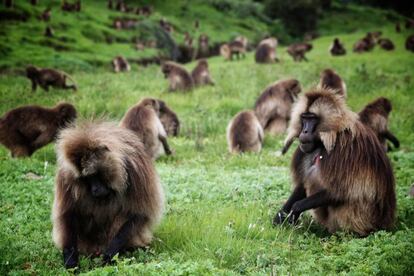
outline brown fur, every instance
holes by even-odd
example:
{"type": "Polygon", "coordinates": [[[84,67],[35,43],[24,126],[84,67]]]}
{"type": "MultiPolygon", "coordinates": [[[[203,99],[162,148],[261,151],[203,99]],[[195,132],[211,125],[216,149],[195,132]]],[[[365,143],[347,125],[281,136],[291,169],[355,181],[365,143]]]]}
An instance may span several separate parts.
{"type": "Polygon", "coordinates": [[[277,39],[272,37],[263,40],[260,42],[256,49],[255,58],[256,63],[273,63],[278,60],[276,57],[276,48],[278,44],[278,43],[277,39]]]}
{"type": "Polygon", "coordinates": [[[193,80],[191,76],[185,68],[178,64],[170,61],[162,64],[161,69],[164,74],[165,78],[169,78],[169,91],[176,91],[178,90],[187,91],[192,89],[194,85],[193,80]]]}
{"type": "Polygon", "coordinates": [[[174,28],[172,24],[168,22],[165,18],[162,18],[159,22],[160,25],[163,30],[169,33],[172,33],[174,30],[174,28]]]}
{"type": "Polygon", "coordinates": [[[56,88],[67,89],[72,89],[75,91],[78,89],[72,78],[67,74],[63,72],[54,69],[44,68],[40,68],[30,65],[26,69],[26,76],[31,80],[32,84],[32,91],[35,91],[38,85],[44,89],[44,90],[49,91],[49,85],[56,88]],[[66,79],[70,79],[74,84],[70,85],[66,85],[66,79]]]}
{"type": "Polygon", "coordinates": [[[63,0],[62,3],[61,8],[63,11],[74,12],[80,12],[81,10],[81,1],[79,0],[74,3],[69,3],[65,0],[63,0]]]}
{"type": "Polygon", "coordinates": [[[327,191],[327,195],[334,203],[327,206],[313,209],[313,214],[317,221],[324,226],[332,233],[339,230],[351,231],[363,236],[380,229],[389,229],[394,225],[396,204],[394,177],[390,163],[375,134],[358,120],[358,115],[352,112],[346,107],[344,98],[332,91],[321,89],[317,89],[306,94],[299,100],[292,113],[292,118],[289,128],[288,139],[298,137],[301,131],[301,114],[308,112],[316,114],[320,120],[316,130],[322,142],[322,146],[311,153],[304,153],[298,148],[293,157],[291,170],[295,187],[305,187],[307,198],[323,190],[327,191]]]}
{"type": "Polygon", "coordinates": [[[329,52],[330,50],[331,55],[336,56],[344,55],[346,54],[346,50],[343,45],[339,40],[338,38],[335,38],[331,46],[330,47],[329,52]]]}
{"type": "Polygon", "coordinates": [[[303,60],[308,61],[306,57],[305,56],[306,52],[309,52],[313,48],[312,44],[308,43],[296,43],[291,45],[287,48],[287,50],[288,54],[292,56],[292,57],[295,62],[299,62],[303,60]]]}
{"type": "Polygon", "coordinates": [[[291,109],[294,102],[301,90],[300,83],[296,80],[290,79],[276,82],[265,89],[256,101],[254,109],[260,123],[264,129],[273,135],[277,135],[283,133],[286,129],[290,116],[291,109]]]}
{"type": "Polygon", "coordinates": [[[45,30],[44,35],[47,37],[53,37],[54,35],[54,31],[52,27],[51,26],[47,26],[45,30]]]}
{"type": "MultiPolygon", "coordinates": [[[[371,128],[374,132],[385,150],[386,151],[388,150],[387,137],[396,137],[388,130],[388,120],[389,114],[392,109],[392,105],[389,99],[381,97],[366,105],[364,109],[359,112],[360,120],[363,124],[371,128]]],[[[397,139],[394,146],[399,147],[399,142],[397,139]]]]}
{"type": "Polygon", "coordinates": [[[128,62],[124,57],[121,56],[117,56],[112,60],[112,64],[114,72],[116,73],[126,71],[124,72],[129,72],[130,70],[130,66],[128,62]]]}
{"type": "Polygon", "coordinates": [[[153,13],[153,7],[151,6],[145,5],[147,6],[144,6],[136,8],[136,14],[148,17],[149,16],[153,13]]]}
{"type": "Polygon", "coordinates": [[[231,60],[232,58],[232,54],[229,44],[225,43],[220,46],[220,55],[224,57],[225,60],[231,60]]]}
{"type": "Polygon", "coordinates": [[[382,38],[378,40],[378,44],[381,48],[385,50],[390,51],[395,49],[394,43],[389,39],[385,38],[382,38]]]}
{"type": "Polygon", "coordinates": [[[59,130],[75,120],[76,116],[76,111],[73,105],[66,103],[61,103],[52,108],[46,108],[34,105],[23,106],[9,111],[0,118],[0,143],[7,147],[11,152],[12,157],[23,157],[30,156],[38,149],[48,144],[54,140],[59,130]]]}
{"type": "Polygon", "coordinates": [[[153,164],[147,155],[141,142],[137,139],[133,132],[110,123],[87,122],[65,130],[61,132],[57,144],[58,167],[55,185],[55,193],[52,213],[53,225],[53,240],[57,247],[65,251],[69,245],[72,235],[76,232],[75,241],[78,249],[82,254],[89,255],[104,252],[120,229],[131,217],[138,216],[143,220],[139,223],[133,224],[131,230],[128,234],[126,248],[145,247],[151,242],[153,227],[160,221],[163,212],[164,200],[163,190],[161,186],[153,164]],[[112,190],[113,194],[103,202],[99,202],[92,196],[85,180],[87,176],[98,174],[105,184],[112,190]]]}
{"type": "Polygon", "coordinates": [[[209,85],[213,85],[215,84],[213,80],[211,79],[208,66],[208,63],[206,59],[202,59],[198,61],[197,65],[193,70],[191,74],[191,76],[194,82],[195,86],[209,85]]]}
{"type": "Polygon", "coordinates": [[[414,52],[414,34],[412,35],[411,35],[408,37],[407,38],[405,44],[406,49],[409,51],[414,52]]]}
{"type": "Polygon", "coordinates": [[[401,31],[401,27],[399,22],[397,22],[395,26],[395,31],[398,33],[402,32],[401,31]]]}
{"type": "Polygon", "coordinates": [[[142,141],[149,156],[155,159],[163,153],[171,154],[167,141],[167,134],[159,118],[160,105],[156,99],[148,98],[144,98],[139,103],[128,110],[121,121],[119,125],[135,132],[142,141]]]}
{"type": "Polygon", "coordinates": [[[414,20],[412,19],[407,18],[405,22],[405,27],[406,29],[410,29],[414,28],[414,20]]]}
{"type": "Polygon", "coordinates": [[[199,37],[198,41],[197,58],[198,59],[202,58],[206,58],[210,56],[209,42],[209,38],[207,35],[203,34],[202,33],[199,37]]]}
{"type": "Polygon", "coordinates": [[[250,152],[260,152],[261,150],[264,136],[263,129],[258,120],[254,112],[255,111],[247,110],[238,113],[229,123],[227,130],[227,140],[228,146],[230,153],[250,152]]]}
{"type": "Polygon", "coordinates": [[[319,87],[329,88],[330,89],[337,90],[340,95],[342,95],[345,99],[347,96],[347,91],[345,82],[341,79],[341,78],[334,70],[330,69],[326,69],[321,72],[320,76],[320,80],[319,87]]]}
{"type": "Polygon", "coordinates": [[[375,44],[375,39],[373,34],[371,33],[367,33],[365,37],[359,40],[354,44],[353,51],[357,53],[360,53],[370,51],[374,48],[375,44]]]}
{"type": "Polygon", "coordinates": [[[224,44],[220,46],[220,55],[222,55],[225,59],[226,60],[233,60],[233,56],[236,56],[238,60],[239,59],[242,57],[244,58],[245,57],[246,49],[242,41],[233,41],[232,42],[224,44]]]}
{"type": "Polygon", "coordinates": [[[168,136],[178,136],[180,129],[180,122],[177,115],[173,110],[169,108],[165,102],[161,100],[158,100],[159,106],[160,106],[159,111],[159,117],[162,124],[168,136]]]}
{"type": "Polygon", "coordinates": [[[44,10],[41,15],[38,16],[38,19],[41,20],[45,21],[49,21],[51,17],[51,10],[52,9],[48,8],[44,10]]]}

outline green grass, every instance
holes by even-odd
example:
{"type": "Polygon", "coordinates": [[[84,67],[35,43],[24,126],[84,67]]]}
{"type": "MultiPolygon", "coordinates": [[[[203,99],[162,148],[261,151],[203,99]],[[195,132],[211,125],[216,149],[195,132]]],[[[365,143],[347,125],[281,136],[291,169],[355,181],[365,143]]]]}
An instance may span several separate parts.
{"type": "MultiPolygon", "coordinates": [[[[414,99],[414,57],[402,47],[407,33],[395,34],[390,23],[376,27],[394,41],[397,48],[395,52],[386,52],[376,48],[372,53],[356,54],[351,52],[353,43],[371,29],[362,28],[350,34],[330,33],[314,42],[314,50],[308,54],[309,62],[294,63],[283,48],[277,49],[281,62],[273,65],[256,65],[251,52],[244,61],[226,63],[220,57],[209,59],[211,73],[217,86],[200,88],[188,94],[167,93],[167,84],[158,67],[136,68],[125,74],[114,74],[102,67],[91,72],[73,69],[73,76],[79,84],[79,91],[75,93],[61,90],[31,92],[29,80],[17,75],[0,75],[0,114],[20,105],[29,104],[53,105],[59,101],[66,100],[76,105],[81,117],[105,116],[110,120],[119,120],[127,109],[145,96],[157,97],[166,101],[178,114],[182,123],[182,131],[180,137],[168,139],[176,155],[157,160],[156,167],[166,192],[167,202],[165,217],[155,233],[155,240],[148,251],[139,250],[120,257],[117,265],[102,267],[99,259],[81,258],[81,272],[96,275],[203,275],[234,275],[243,274],[266,275],[272,273],[282,275],[322,274],[383,275],[409,275],[414,273],[414,201],[406,194],[414,179],[414,110],[412,106],[414,99]],[[320,71],[328,67],[333,68],[346,80],[348,91],[348,104],[352,110],[358,111],[368,102],[380,96],[391,98],[394,107],[390,119],[390,128],[401,141],[401,148],[388,154],[392,162],[397,183],[398,217],[396,226],[391,232],[380,231],[365,238],[358,238],[350,234],[340,233],[329,235],[306,214],[297,227],[272,227],[270,221],[291,191],[289,167],[292,150],[284,157],[277,156],[275,152],[281,148],[283,137],[266,137],[263,151],[259,154],[229,155],[225,139],[225,129],[228,122],[239,110],[251,108],[256,98],[267,85],[279,79],[297,77],[305,91],[317,84],[320,71]],[[335,34],[344,41],[349,55],[334,58],[328,55],[328,47],[335,34]]],[[[11,159],[4,147],[0,147],[0,275],[20,275],[27,274],[50,275],[65,274],[61,254],[54,246],[51,239],[52,224],[50,219],[56,161],[53,145],[49,145],[26,159],[11,159]],[[25,176],[30,172],[40,175],[41,180],[30,180],[25,176]]],[[[19,53],[0,61],[17,66],[19,53]]],[[[89,59],[96,56],[79,49],[79,54],[89,59]]],[[[69,51],[68,62],[73,62],[77,51],[69,51]]],[[[52,63],[44,53],[39,53],[39,59],[52,63]]],[[[30,51],[22,45],[16,51],[30,51]]],[[[191,70],[194,63],[185,66],[191,70]]],[[[81,48],[91,47],[82,43],[81,48]]]]}

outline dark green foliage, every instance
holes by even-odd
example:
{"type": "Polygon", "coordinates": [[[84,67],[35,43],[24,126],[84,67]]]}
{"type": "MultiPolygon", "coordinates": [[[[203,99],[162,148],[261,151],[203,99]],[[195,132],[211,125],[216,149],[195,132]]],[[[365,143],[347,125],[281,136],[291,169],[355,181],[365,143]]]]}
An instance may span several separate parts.
{"type": "Polygon", "coordinates": [[[277,18],[281,19],[288,33],[294,36],[301,36],[306,33],[315,30],[317,25],[318,19],[321,13],[321,9],[322,5],[320,0],[299,0],[295,1],[275,0],[268,0],[265,2],[266,8],[265,10],[269,17],[273,18],[273,19],[277,18]]]}

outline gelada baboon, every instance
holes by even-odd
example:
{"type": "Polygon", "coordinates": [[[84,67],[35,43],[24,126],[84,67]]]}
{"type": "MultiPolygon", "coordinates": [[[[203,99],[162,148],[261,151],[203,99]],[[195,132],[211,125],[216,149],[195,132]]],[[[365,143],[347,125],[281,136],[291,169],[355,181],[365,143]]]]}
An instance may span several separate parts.
{"type": "Polygon", "coordinates": [[[294,79],[290,79],[288,80],[283,80],[276,82],[265,89],[256,101],[254,109],[257,117],[260,123],[264,129],[273,135],[277,135],[282,133],[286,130],[289,119],[292,106],[301,90],[300,82],[294,79]]]}
{"type": "Polygon", "coordinates": [[[393,42],[389,39],[385,38],[382,38],[378,40],[378,45],[383,49],[389,51],[391,51],[395,49],[395,46],[393,42]]]}
{"type": "Polygon", "coordinates": [[[246,49],[241,41],[233,41],[227,44],[228,43],[226,43],[220,46],[220,55],[224,57],[226,61],[227,60],[233,60],[233,56],[236,56],[238,60],[239,59],[242,57],[244,58],[245,57],[246,49]]]}
{"type": "Polygon", "coordinates": [[[400,144],[399,140],[389,131],[388,126],[388,118],[390,113],[392,109],[392,105],[390,100],[384,97],[380,97],[375,100],[367,105],[359,112],[360,120],[363,124],[371,128],[374,132],[385,150],[386,151],[390,148],[387,144],[387,139],[392,142],[395,147],[399,148],[400,144]]]}
{"type": "Polygon", "coordinates": [[[197,64],[197,65],[193,70],[191,74],[191,76],[193,80],[195,86],[209,85],[213,85],[215,84],[213,80],[211,79],[208,67],[208,63],[206,59],[200,59],[197,64]]]}
{"type": "Polygon", "coordinates": [[[206,58],[210,56],[209,42],[209,38],[207,35],[203,34],[202,33],[199,37],[198,41],[197,58],[198,59],[202,58],[206,58]]]}
{"type": "Polygon", "coordinates": [[[265,39],[260,42],[256,49],[255,55],[255,59],[256,63],[272,63],[279,60],[276,57],[276,48],[278,44],[278,42],[276,38],[271,37],[265,39]]]}
{"type": "Polygon", "coordinates": [[[406,29],[409,29],[414,28],[414,20],[412,19],[406,19],[405,26],[406,29]]]}
{"type": "Polygon", "coordinates": [[[54,31],[52,27],[51,26],[47,26],[45,30],[44,35],[47,37],[53,37],[54,35],[54,31]]]}
{"type": "Polygon", "coordinates": [[[227,129],[227,138],[228,148],[231,153],[238,153],[251,151],[252,152],[260,152],[261,150],[264,137],[263,129],[256,116],[254,112],[255,111],[247,110],[238,113],[229,123],[227,129]]]}
{"type": "Polygon", "coordinates": [[[240,59],[241,57],[245,58],[245,54],[247,50],[248,43],[248,39],[246,37],[242,36],[237,36],[232,42],[228,43],[226,43],[220,46],[220,55],[222,55],[225,59],[226,60],[233,60],[233,55],[237,56],[237,59],[240,59]]]}
{"type": "Polygon", "coordinates": [[[45,9],[38,17],[39,20],[48,21],[50,21],[51,15],[51,7],[50,9],[49,7],[45,9]]]}
{"type": "Polygon", "coordinates": [[[159,103],[156,99],[148,98],[144,98],[137,104],[128,110],[121,121],[119,125],[133,131],[140,139],[144,145],[146,152],[151,158],[155,159],[163,153],[171,156],[172,152],[167,141],[167,134],[159,118],[159,113],[160,107],[159,103]]]}
{"type": "Polygon", "coordinates": [[[159,118],[168,136],[178,136],[180,128],[180,122],[176,113],[171,109],[168,106],[165,102],[161,100],[157,100],[159,104],[159,118]]]}
{"type": "Polygon", "coordinates": [[[65,130],[61,132],[57,144],[58,167],[55,186],[55,195],[52,213],[53,225],[53,240],[57,247],[63,250],[64,264],[66,268],[73,268],[79,265],[79,253],[89,255],[103,254],[104,263],[110,262],[113,256],[128,249],[148,246],[152,238],[152,229],[161,220],[164,203],[164,194],[152,161],[147,155],[142,144],[133,132],[110,123],[102,123],[87,122],[65,130]]]}
{"type": "Polygon", "coordinates": [[[78,0],[74,3],[70,3],[65,0],[63,0],[61,6],[61,8],[63,11],[74,12],[74,11],[79,12],[81,11],[81,2],[82,1],[78,0]]]}
{"type": "Polygon", "coordinates": [[[330,69],[326,69],[321,72],[320,77],[319,87],[322,88],[327,88],[331,89],[336,90],[339,95],[341,95],[346,98],[347,96],[347,90],[345,82],[342,79],[334,70],[330,69]]]}
{"type": "Polygon", "coordinates": [[[0,143],[9,149],[12,157],[25,157],[30,156],[38,149],[48,144],[54,140],[59,130],[65,127],[76,119],[76,110],[73,105],[66,103],[61,103],[52,108],[45,108],[40,106],[32,105],[24,106],[8,111],[4,116],[0,118],[0,143]]]}
{"type": "Polygon", "coordinates": [[[331,90],[316,89],[301,97],[292,112],[292,116],[285,145],[291,143],[295,138],[299,138],[299,146],[296,150],[292,159],[291,168],[294,188],[292,194],[274,218],[273,224],[282,224],[286,219],[290,223],[295,223],[302,213],[312,209],[315,219],[332,233],[341,230],[354,232],[364,237],[374,231],[382,229],[390,229],[393,225],[395,217],[396,201],[394,177],[391,165],[381,145],[373,132],[358,120],[358,115],[349,110],[346,106],[344,98],[331,90]]]}
{"type": "Polygon", "coordinates": [[[397,22],[395,26],[395,31],[398,33],[402,32],[401,31],[401,27],[399,22],[397,22]]]}
{"type": "Polygon", "coordinates": [[[406,49],[409,51],[414,52],[414,34],[412,35],[411,35],[408,37],[407,38],[405,44],[406,49]]]}
{"type": "Polygon", "coordinates": [[[130,66],[128,62],[124,57],[120,56],[115,56],[117,57],[113,58],[112,63],[113,69],[115,73],[121,72],[126,71],[124,72],[129,72],[130,70],[130,66]]]}
{"type": "Polygon", "coordinates": [[[357,53],[360,53],[370,51],[374,48],[375,44],[375,39],[373,33],[369,33],[371,32],[367,33],[365,37],[359,40],[354,44],[353,51],[357,53]]]}
{"type": "Polygon", "coordinates": [[[305,56],[306,52],[309,52],[313,48],[312,44],[308,43],[297,43],[290,45],[287,49],[288,54],[291,55],[294,61],[299,62],[303,60],[308,61],[308,60],[305,56]]]}
{"type": "Polygon", "coordinates": [[[344,55],[346,54],[346,50],[343,45],[339,40],[338,38],[335,38],[331,46],[330,47],[329,52],[330,50],[331,55],[336,56],[344,55]]]}
{"type": "Polygon", "coordinates": [[[67,89],[73,89],[74,91],[78,90],[75,82],[67,73],[53,69],[45,68],[40,68],[30,65],[26,67],[26,76],[31,80],[32,84],[32,91],[36,91],[37,85],[38,85],[46,91],[49,91],[49,85],[56,88],[67,89]],[[71,85],[66,85],[66,79],[72,80],[73,84],[71,85]]]}
{"type": "Polygon", "coordinates": [[[164,62],[161,67],[161,69],[165,77],[169,79],[169,90],[170,92],[179,90],[186,91],[190,90],[193,88],[194,84],[191,76],[184,67],[176,63],[169,61],[168,62],[164,62]]]}

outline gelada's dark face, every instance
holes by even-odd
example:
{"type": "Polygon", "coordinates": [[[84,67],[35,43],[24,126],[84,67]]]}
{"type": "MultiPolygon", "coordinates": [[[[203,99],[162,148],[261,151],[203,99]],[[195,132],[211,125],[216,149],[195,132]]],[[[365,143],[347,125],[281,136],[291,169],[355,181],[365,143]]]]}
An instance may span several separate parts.
{"type": "Polygon", "coordinates": [[[107,188],[107,186],[99,175],[100,174],[93,174],[95,175],[90,175],[86,177],[83,179],[85,183],[88,187],[90,194],[93,198],[99,199],[103,199],[107,198],[111,195],[112,191],[108,186],[107,188]]]}
{"type": "Polygon", "coordinates": [[[320,140],[318,134],[316,130],[319,123],[319,118],[313,113],[303,113],[301,116],[302,128],[301,132],[299,136],[300,145],[299,146],[302,152],[307,153],[313,152],[318,146],[320,144],[320,140]]]}

